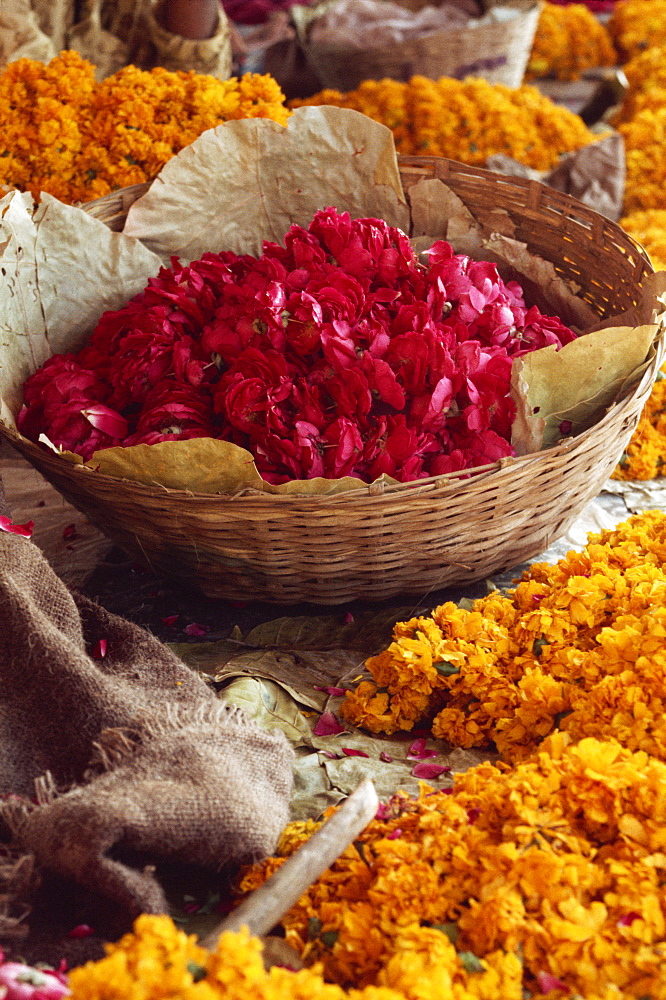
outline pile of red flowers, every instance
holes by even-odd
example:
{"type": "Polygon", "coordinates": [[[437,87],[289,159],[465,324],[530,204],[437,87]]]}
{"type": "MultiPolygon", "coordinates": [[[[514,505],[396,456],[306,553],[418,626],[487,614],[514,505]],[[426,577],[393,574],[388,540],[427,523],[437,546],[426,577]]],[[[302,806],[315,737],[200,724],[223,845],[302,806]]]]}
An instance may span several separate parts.
{"type": "Polygon", "coordinates": [[[227,440],[251,451],[260,474],[272,484],[300,478],[353,476],[368,482],[385,473],[403,482],[473,467],[513,454],[510,438],[515,406],[509,394],[512,358],[550,344],[561,346],[576,337],[562,322],[525,305],[519,284],[503,282],[494,265],[454,254],[448,242],[434,243],[425,266],[418,262],[405,234],[377,219],[352,219],[330,207],[317,213],[308,227],[292,226],[283,246],[266,242],[261,258],[227,252],[207,255],[184,267],[176,259],[123,308],[103,315],[87,347],[77,354],[55,355],[27,381],[18,428],[35,441],[42,432],[56,445],[89,458],[96,449],[206,436],[227,440]]]}

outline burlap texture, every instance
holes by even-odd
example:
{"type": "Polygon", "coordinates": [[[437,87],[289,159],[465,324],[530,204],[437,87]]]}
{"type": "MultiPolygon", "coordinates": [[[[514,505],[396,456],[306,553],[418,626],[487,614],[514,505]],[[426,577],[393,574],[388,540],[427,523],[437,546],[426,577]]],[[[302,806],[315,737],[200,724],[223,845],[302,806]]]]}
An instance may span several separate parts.
{"type": "MultiPolygon", "coordinates": [[[[166,859],[218,870],[270,854],[288,817],[293,752],[284,736],[260,729],[237,710],[221,705],[207,684],[150,634],[66,589],[30,540],[0,532],[0,682],[3,694],[0,706],[0,793],[11,796],[0,805],[0,815],[14,835],[14,846],[33,857],[41,869],[55,872],[118,903],[130,914],[166,911],[166,900],[150,864],[135,869],[117,859],[124,851],[135,852],[151,861],[166,859]],[[93,660],[90,653],[102,638],[107,644],[106,656],[93,660]]],[[[0,479],[0,514],[3,505],[0,479]]]]}

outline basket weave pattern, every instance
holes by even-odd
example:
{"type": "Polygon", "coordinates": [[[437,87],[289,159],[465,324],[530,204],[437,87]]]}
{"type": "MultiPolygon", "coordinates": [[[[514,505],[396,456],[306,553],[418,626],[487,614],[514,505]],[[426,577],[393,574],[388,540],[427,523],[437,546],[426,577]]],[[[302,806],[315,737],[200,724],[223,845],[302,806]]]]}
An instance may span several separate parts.
{"type": "MultiPolygon", "coordinates": [[[[0,425],[0,430],[70,502],[124,549],[156,570],[196,586],[210,596],[288,604],[303,601],[334,605],[354,599],[383,600],[401,594],[423,596],[435,588],[474,581],[536,555],[563,533],[611,473],[635,428],[662,360],[662,342],[639,384],[590,429],[541,453],[502,461],[468,480],[462,474],[377,489],[376,485],[330,497],[278,496],[249,491],[234,496],[197,494],[128,482],[69,465],[57,456],[0,425]]],[[[580,295],[604,318],[617,314],[636,304],[640,283],[653,269],[639,247],[618,226],[565,195],[531,181],[502,176],[440,158],[400,158],[401,175],[406,190],[421,177],[441,177],[472,209],[504,207],[516,227],[516,236],[534,252],[554,262],[560,275],[581,285],[580,295]]],[[[146,189],[141,185],[91,204],[86,210],[115,228],[120,228],[130,203],[146,189]]]]}

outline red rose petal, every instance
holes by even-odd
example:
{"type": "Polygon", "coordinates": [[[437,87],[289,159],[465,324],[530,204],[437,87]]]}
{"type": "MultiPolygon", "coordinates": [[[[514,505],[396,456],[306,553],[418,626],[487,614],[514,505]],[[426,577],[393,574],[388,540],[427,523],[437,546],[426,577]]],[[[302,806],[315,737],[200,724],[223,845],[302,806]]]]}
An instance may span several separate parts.
{"type": "Polygon", "coordinates": [[[346,689],[339,687],[326,687],[314,686],[314,690],[322,691],[332,696],[341,696],[346,693],[346,689]]]}
{"type": "Polygon", "coordinates": [[[80,413],[86,418],[93,427],[112,438],[120,440],[126,437],[128,433],[128,427],[127,420],[118,412],[102,404],[95,404],[84,409],[80,413]]]}
{"type": "Polygon", "coordinates": [[[401,828],[397,828],[386,835],[386,839],[391,840],[399,839],[402,835],[403,832],[401,828]]]}
{"type": "Polygon", "coordinates": [[[389,763],[393,762],[394,758],[384,751],[382,751],[379,756],[380,761],[389,763]]]}
{"type": "Polygon", "coordinates": [[[183,630],[184,633],[190,636],[196,636],[198,637],[206,635],[210,630],[209,626],[199,624],[199,623],[194,622],[187,625],[183,630]]]}
{"type": "Polygon", "coordinates": [[[467,815],[469,823],[474,823],[478,819],[481,814],[481,809],[477,807],[473,807],[467,810],[467,815]]]}
{"type": "Polygon", "coordinates": [[[168,627],[172,627],[176,622],[180,616],[178,614],[174,614],[165,617],[161,619],[162,623],[168,627]]]}
{"type": "Polygon", "coordinates": [[[342,748],[342,752],[347,756],[352,757],[354,756],[368,758],[369,756],[368,754],[362,751],[356,749],[350,748],[342,748]]]}
{"type": "Polygon", "coordinates": [[[346,612],[343,618],[343,622],[345,625],[350,624],[354,622],[354,616],[351,612],[346,612]]]}
{"type": "Polygon", "coordinates": [[[331,711],[325,711],[320,717],[316,725],[313,730],[314,735],[321,736],[326,736],[337,735],[345,731],[343,726],[339,722],[331,711]]]}
{"type": "Polygon", "coordinates": [[[617,922],[617,927],[622,927],[631,926],[636,919],[642,919],[641,914],[635,911],[631,911],[619,918],[617,922]]]}
{"type": "Polygon", "coordinates": [[[107,652],[107,639],[103,638],[98,641],[93,649],[91,654],[92,658],[97,659],[101,659],[105,657],[107,652]]]}
{"type": "Polygon", "coordinates": [[[452,769],[449,767],[423,761],[415,765],[411,773],[414,776],[420,779],[427,780],[437,778],[446,773],[452,769]]]}
{"type": "Polygon", "coordinates": [[[30,521],[23,525],[15,524],[12,522],[11,518],[4,516],[0,516],[0,531],[12,534],[16,534],[28,538],[32,536],[34,526],[34,522],[30,521]]]}
{"type": "Polygon", "coordinates": [[[88,924],[80,924],[72,928],[65,937],[77,939],[85,938],[93,935],[94,931],[88,924]]]}
{"type": "Polygon", "coordinates": [[[64,540],[69,541],[75,539],[79,537],[76,529],[76,525],[73,523],[66,526],[63,530],[62,536],[64,540]]]}
{"type": "Polygon", "coordinates": [[[558,978],[550,973],[542,972],[543,973],[538,973],[536,979],[541,993],[546,994],[555,990],[565,991],[569,992],[569,987],[558,978]]]}

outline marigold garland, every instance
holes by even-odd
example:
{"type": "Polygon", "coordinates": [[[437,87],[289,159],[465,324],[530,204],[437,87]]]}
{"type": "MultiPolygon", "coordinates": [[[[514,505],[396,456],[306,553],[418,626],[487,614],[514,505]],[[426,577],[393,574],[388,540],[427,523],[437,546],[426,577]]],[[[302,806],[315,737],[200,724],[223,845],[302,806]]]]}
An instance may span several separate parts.
{"type": "Polygon", "coordinates": [[[591,536],[582,554],[571,552],[555,565],[535,563],[508,596],[495,592],[474,602],[470,610],[449,602],[434,610],[431,617],[421,617],[396,625],[392,645],[366,663],[373,680],[363,680],[346,698],[341,712],[348,721],[375,732],[394,732],[430,722],[433,735],[461,748],[496,746],[505,760],[518,760],[533,752],[545,736],[558,727],[574,738],[616,736],[629,750],[642,749],[666,761],[666,723],[664,698],[666,693],[666,515],[650,511],[611,530],[591,536]]]}
{"type": "Polygon", "coordinates": [[[124,186],[144,182],[155,176],[167,160],[206,130],[228,120],[265,116],[285,125],[290,113],[284,105],[284,96],[273,77],[250,74],[224,81],[194,72],[171,72],[159,67],[148,72],[130,65],[97,84],[93,66],[73,51],[66,51],[46,65],[26,58],[9,64],[0,75],[0,184],[30,191],[36,198],[43,190],[68,203],[92,200],[124,186]]]}
{"type": "Polygon", "coordinates": [[[545,2],[542,8],[526,72],[526,80],[550,76],[563,80],[577,80],[586,69],[601,66],[614,66],[618,60],[612,40],[606,28],[587,7],[580,3],[567,6],[558,6],[552,3],[545,2]]]}
{"type": "Polygon", "coordinates": [[[581,118],[565,108],[557,106],[534,87],[525,86],[515,89],[474,77],[463,81],[443,77],[436,81],[415,75],[407,84],[393,80],[365,81],[355,90],[347,93],[326,89],[306,100],[290,102],[292,107],[328,104],[358,110],[392,129],[398,153],[406,155],[442,155],[465,163],[482,165],[491,154],[506,154],[535,169],[547,170],[555,166],[562,153],[574,151],[594,141],[597,137],[586,127],[581,118]]]}

